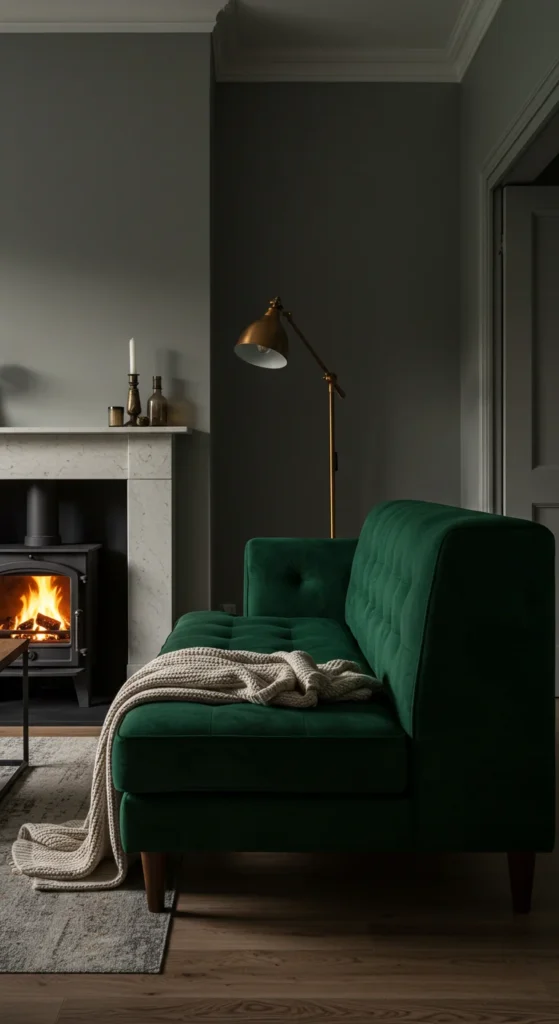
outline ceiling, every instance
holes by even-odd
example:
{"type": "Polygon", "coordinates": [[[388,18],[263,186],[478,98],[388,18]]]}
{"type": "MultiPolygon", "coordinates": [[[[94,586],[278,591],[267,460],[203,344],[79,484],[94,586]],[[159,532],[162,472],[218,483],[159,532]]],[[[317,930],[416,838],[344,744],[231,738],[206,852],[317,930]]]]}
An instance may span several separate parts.
{"type": "Polygon", "coordinates": [[[502,0],[47,0],[0,0],[0,32],[210,32],[214,30],[214,48],[217,78],[226,81],[460,81],[502,0]]]}

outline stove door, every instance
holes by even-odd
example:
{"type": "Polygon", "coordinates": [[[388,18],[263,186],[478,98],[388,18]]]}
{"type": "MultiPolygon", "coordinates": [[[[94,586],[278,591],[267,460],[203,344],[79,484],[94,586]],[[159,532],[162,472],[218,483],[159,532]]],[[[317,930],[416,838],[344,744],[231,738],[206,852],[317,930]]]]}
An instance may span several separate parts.
{"type": "Polygon", "coordinates": [[[0,569],[0,637],[26,637],[30,640],[29,651],[30,671],[42,669],[54,675],[61,669],[75,669],[80,663],[81,638],[84,634],[82,585],[78,572],[72,568],[30,554],[27,559],[20,556],[12,562],[3,563],[0,569]]]}

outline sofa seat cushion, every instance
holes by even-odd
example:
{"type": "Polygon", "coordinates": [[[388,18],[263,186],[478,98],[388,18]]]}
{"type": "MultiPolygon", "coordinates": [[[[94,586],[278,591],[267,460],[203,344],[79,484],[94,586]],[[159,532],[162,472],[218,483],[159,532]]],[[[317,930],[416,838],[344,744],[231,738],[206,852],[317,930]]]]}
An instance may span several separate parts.
{"type": "Polygon", "coordinates": [[[123,719],[113,745],[113,779],[117,790],[137,793],[204,792],[351,793],[395,794],[403,792],[406,786],[406,737],[389,707],[383,703],[320,705],[313,709],[287,709],[247,704],[213,706],[186,702],[158,702],[135,707],[123,719]]]}
{"type": "Polygon", "coordinates": [[[272,653],[279,651],[303,650],[310,654],[317,663],[339,658],[357,661],[366,672],[371,670],[347,626],[333,619],[316,617],[234,616],[218,612],[192,612],[181,617],[164,644],[161,653],[196,646],[203,646],[229,650],[247,650],[259,653],[272,653]]]}
{"type": "MultiPolygon", "coordinates": [[[[113,779],[117,790],[134,793],[206,792],[343,793],[400,794],[407,785],[407,739],[391,706],[383,698],[365,703],[322,704],[313,709],[287,709],[246,704],[210,705],[187,702],[156,702],[136,707],[124,717],[113,744],[113,779]]],[[[217,613],[192,613],[179,620],[161,653],[196,645],[265,652],[299,649],[308,651],[318,662],[336,658],[350,658],[366,665],[349,632],[340,623],[326,619],[288,619],[272,617],[237,618],[217,613]]]]}

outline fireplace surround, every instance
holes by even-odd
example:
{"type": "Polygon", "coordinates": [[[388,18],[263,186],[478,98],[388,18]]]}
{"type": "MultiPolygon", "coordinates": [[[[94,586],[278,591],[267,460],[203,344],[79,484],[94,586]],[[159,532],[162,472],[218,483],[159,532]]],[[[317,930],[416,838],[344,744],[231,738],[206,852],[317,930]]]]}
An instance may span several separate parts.
{"type": "MultiPolygon", "coordinates": [[[[173,625],[173,446],[176,436],[190,433],[187,427],[159,428],[116,428],[52,431],[33,428],[0,428],[0,479],[34,482],[64,480],[122,480],[126,482],[128,603],[126,628],[128,645],[127,674],[132,673],[156,655],[173,625]]],[[[49,583],[65,591],[59,596],[60,624],[54,631],[64,635],[62,639],[36,640],[31,645],[30,675],[48,674],[73,680],[81,706],[89,703],[91,665],[94,659],[95,589],[99,544],[57,544],[56,527],[48,523],[44,529],[33,527],[28,503],[28,536],[35,537],[35,544],[0,544],[0,617],[14,615],[6,609],[5,592],[7,578],[14,587],[14,576],[61,577],[49,583]]]]}

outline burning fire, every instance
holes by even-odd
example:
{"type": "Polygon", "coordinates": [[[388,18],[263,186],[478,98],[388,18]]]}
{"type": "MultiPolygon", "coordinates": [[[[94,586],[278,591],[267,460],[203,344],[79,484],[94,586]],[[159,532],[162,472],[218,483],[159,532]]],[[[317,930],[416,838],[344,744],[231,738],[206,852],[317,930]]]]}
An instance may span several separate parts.
{"type": "Polygon", "coordinates": [[[27,593],[20,596],[21,608],[15,619],[13,628],[19,630],[23,628],[33,634],[32,642],[38,642],[56,639],[58,630],[69,630],[70,622],[62,610],[63,602],[63,588],[55,583],[57,577],[45,575],[27,577],[28,585],[27,593]]]}

